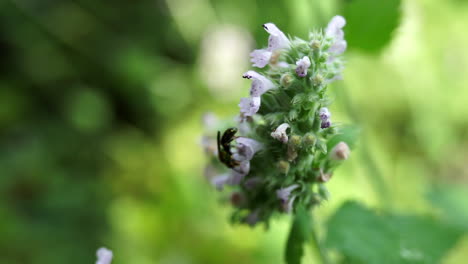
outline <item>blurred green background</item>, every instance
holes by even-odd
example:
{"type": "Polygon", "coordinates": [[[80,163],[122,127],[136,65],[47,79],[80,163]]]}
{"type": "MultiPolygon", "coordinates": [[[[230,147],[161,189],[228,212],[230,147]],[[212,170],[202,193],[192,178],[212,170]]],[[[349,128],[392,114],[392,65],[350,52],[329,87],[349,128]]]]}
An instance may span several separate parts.
{"type": "MultiPolygon", "coordinates": [[[[148,264],[153,263],[281,263],[290,220],[288,216],[276,219],[267,233],[262,227],[231,226],[228,222],[230,209],[225,197],[209,185],[203,175],[205,160],[199,143],[203,130],[200,117],[208,110],[227,120],[237,114],[239,98],[247,95],[250,83],[240,77],[249,67],[249,51],[266,45],[268,35],[260,26],[271,21],[288,34],[306,38],[309,30],[324,26],[334,14],[344,15],[348,22],[345,32],[349,45],[344,81],[334,83],[330,89],[336,99],[332,109],[334,122],[357,123],[362,130],[359,146],[328,184],[333,199],[315,211],[319,233],[325,238],[329,218],[347,200],[356,200],[372,208],[393,212],[429,216],[443,230],[454,229],[460,232],[442,252],[441,263],[465,263],[468,256],[468,125],[468,33],[468,2],[461,0],[339,0],[335,1],[313,0],[141,0],[137,1],[49,0],[2,0],[0,8],[0,264],[94,263],[96,249],[104,245],[114,251],[114,263],[148,264]]],[[[317,263],[314,251],[307,250],[304,263],[317,263]]],[[[349,228],[356,224],[349,218],[349,228]]]]}

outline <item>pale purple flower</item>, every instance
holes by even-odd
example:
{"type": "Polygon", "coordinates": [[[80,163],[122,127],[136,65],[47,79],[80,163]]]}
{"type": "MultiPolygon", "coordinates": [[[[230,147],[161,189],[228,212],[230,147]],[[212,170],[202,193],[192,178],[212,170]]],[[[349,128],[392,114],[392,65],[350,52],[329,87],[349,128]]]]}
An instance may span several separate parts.
{"type": "Polygon", "coordinates": [[[237,185],[241,183],[241,182],[244,178],[246,174],[241,172],[239,172],[235,170],[231,170],[231,171],[228,182],[226,182],[230,185],[237,185]]]}
{"type": "Polygon", "coordinates": [[[290,195],[292,191],[299,187],[299,185],[297,184],[293,184],[293,185],[283,188],[280,189],[276,191],[277,196],[279,200],[286,201],[288,200],[290,195]]]}
{"type": "Polygon", "coordinates": [[[249,97],[247,98],[241,98],[240,102],[238,106],[240,107],[240,113],[241,111],[243,117],[250,116],[252,116],[257,113],[259,109],[261,104],[261,100],[260,97],[249,97]]]}
{"type": "Polygon", "coordinates": [[[296,197],[297,196],[291,196],[291,192],[299,187],[299,185],[298,184],[294,184],[288,187],[282,188],[276,191],[277,196],[280,200],[282,209],[287,213],[291,212],[293,207],[293,203],[296,197]]]}
{"type": "Polygon", "coordinates": [[[327,128],[331,126],[331,119],[330,121],[331,114],[328,109],[329,108],[323,107],[319,110],[319,116],[321,120],[321,127],[322,129],[327,128]]]}
{"type": "MultiPolygon", "coordinates": [[[[254,67],[264,68],[268,64],[271,62],[272,57],[275,57],[272,52],[282,49],[288,48],[290,44],[289,40],[284,33],[280,30],[272,23],[267,23],[263,25],[263,26],[266,31],[270,34],[268,42],[268,49],[257,49],[250,53],[251,61],[254,67]]],[[[272,64],[276,64],[276,62],[272,62],[272,64]]]]}
{"type": "MultiPolygon", "coordinates": [[[[330,37],[334,37],[333,43],[329,49],[329,52],[333,54],[334,56],[338,55],[342,53],[346,50],[347,46],[347,42],[344,39],[344,32],[342,29],[345,25],[346,24],[346,20],[341,16],[334,16],[329,23],[325,31],[325,34],[330,37]]],[[[332,59],[334,58],[329,58],[332,59]]]]}
{"type": "Polygon", "coordinates": [[[252,190],[256,188],[258,186],[263,182],[263,179],[259,177],[254,177],[247,179],[244,183],[244,185],[248,190],[252,190]]]}
{"type": "Polygon", "coordinates": [[[209,181],[217,175],[218,175],[218,171],[217,170],[212,164],[207,164],[204,169],[204,173],[203,173],[206,179],[209,181]]]}
{"type": "Polygon", "coordinates": [[[234,168],[232,169],[241,174],[246,175],[249,173],[250,169],[250,161],[248,160],[243,160],[245,161],[241,161],[239,165],[234,167],[234,168]]]}
{"type": "Polygon", "coordinates": [[[254,71],[249,71],[245,73],[244,73],[242,77],[248,79],[253,79],[250,91],[250,95],[253,97],[258,97],[260,96],[267,91],[271,89],[276,88],[275,87],[274,83],[264,76],[254,71]]]}
{"type": "Polygon", "coordinates": [[[296,68],[296,72],[299,77],[305,77],[307,74],[307,69],[311,66],[311,62],[308,56],[304,56],[303,58],[298,60],[296,63],[297,67],[296,68]]]}
{"type": "Polygon", "coordinates": [[[283,49],[288,48],[290,44],[289,40],[284,33],[280,30],[272,23],[267,23],[263,25],[264,28],[270,35],[268,42],[268,51],[273,51],[279,49],[283,49]]]}
{"type": "Polygon", "coordinates": [[[102,247],[103,248],[99,248],[96,253],[97,257],[97,259],[96,264],[110,264],[112,260],[113,256],[113,255],[112,251],[106,248],[102,247]]]}
{"type": "Polygon", "coordinates": [[[286,130],[290,127],[289,124],[285,123],[279,125],[274,132],[271,133],[271,136],[276,139],[282,142],[283,143],[287,143],[288,141],[288,136],[286,132],[286,130]]]}
{"type": "Polygon", "coordinates": [[[292,212],[294,200],[295,200],[296,196],[293,196],[287,200],[282,200],[281,203],[281,207],[284,212],[288,213],[288,214],[292,212]]]}
{"type": "Polygon", "coordinates": [[[251,62],[252,62],[254,67],[263,68],[269,63],[272,55],[272,52],[265,49],[257,49],[250,53],[251,58],[251,62]]]}
{"type": "Polygon", "coordinates": [[[217,117],[214,113],[210,112],[206,112],[202,117],[202,123],[206,131],[214,130],[217,125],[219,122],[218,118],[217,117]]]}
{"type": "Polygon", "coordinates": [[[216,140],[210,137],[206,136],[202,136],[200,142],[201,147],[204,149],[205,153],[209,154],[210,155],[217,156],[217,144],[216,140]]]}
{"type": "Polygon", "coordinates": [[[226,174],[219,175],[211,179],[211,184],[219,191],[223,190],[224,185],[228,184],[228,183],[230,179],[230,174],[228,173],[224,173],[226,174]]]}
{"type": "Polygon", "coordinates": [[[234,159],[242,162],[243,161],[250,161],[253,157],[255,153],[263,148],[263,145],[259,142],[253,139],[248,138],[244,137],[238,137],[236,140],[237,143],[233,156],[234,159]]]}

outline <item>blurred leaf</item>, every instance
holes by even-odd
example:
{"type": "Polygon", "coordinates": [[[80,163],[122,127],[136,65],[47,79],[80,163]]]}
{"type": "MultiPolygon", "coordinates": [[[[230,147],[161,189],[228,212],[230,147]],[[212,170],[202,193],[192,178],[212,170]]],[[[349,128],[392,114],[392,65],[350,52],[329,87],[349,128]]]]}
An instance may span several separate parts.
{"type": "Polygon", "coordinates": [[[310,213],[300,206],[297,210],[291,229],[287,242],[285,256],[286,263],[291,264],[300,264],[304,251],[303,247],[305,242],[309,239],[309,234],[311,234],[311,228],[310,224],[311,220],[310,217],[310,213]]]}
{"type": "Polygon", "coordinates": [[[400,20],[400,0],[383,0],[379,1],[371,0],[338,0],[338,4],[340,12],[346,19],[347,23],[344,29],[346,34],[346,39],[348,43],[348,48],[357,49],[369,52],[378,52],[391,40],[393,31],[397,28],[400,20]]]}
{"type": "Polygon", "coordinates": [[[466,186],[462,185],[447,185],[443,186],[438,186],[432,190],[428,195],[428,199],[432,202],[435,207],[439,208],[442,212],[442,217],[455,226],[465,231],[468,231],[468,208],[466,205],[466,201],[468,201],[468,191],[466,186]]]}
{"type": "Polygon", "coordinates": [[[380,214],[355,202],[346,202],[331,218],[328,223],[327,244],[341,252],[350,263],[438,263],[442,257],[457,241],[460,237],[461,233],[429,217],[410,215],[405,216],[399,215],[380,214]]]}
{"type": "Polygon", "coordinates": [[[327,149],[331,149],[340,142],[345,142],[351,149],[355,147],[357,141],[358,141],[360,134],[360,130],[361,129],[356,126],[347,125],[340,128],[339,133],[334,136],[329,140],[327,145],[327,149]]]}

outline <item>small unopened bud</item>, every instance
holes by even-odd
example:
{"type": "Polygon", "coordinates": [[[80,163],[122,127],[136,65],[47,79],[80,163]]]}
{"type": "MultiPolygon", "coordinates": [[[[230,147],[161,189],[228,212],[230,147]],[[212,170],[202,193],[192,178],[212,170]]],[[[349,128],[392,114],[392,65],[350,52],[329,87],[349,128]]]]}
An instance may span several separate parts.
{"type": "Polygon", "coordinates": [[[291,74],[287,73],[281,76],[280,82],[282,86],[286,88],[290,86],[293,81],[293,76],[291,74]]]}
{"type": "Polygon", "coordinates": [[[315,50],[319,50],[321,46],[320,42],[316,40],[313,40],[312,42],[311,40],[310,47],[315,50]]]}
{"type": "Polygon", "coordinates": [[[315,86],[317,86],[321,85],[324,81],[324,79],[322,75],[320,74],[316,74],[313,79],[313,82],[315,86]]]}
{"type": "Polygon", "coordinates": [[[320,57],[319,58],[319,62],[323,62],[322,63],[327,61],[329,56],[328,53],[322,53],[320,57]]]}
{"type": "Polygon", "coordinates": [[[297,158],[298,155],[296,149],[292,144],[288,144],[287,155],[288,161],[292,162],[293,161],[297,158]]]}
{"type": "Polygon", "coordinates": [[[309,146],[311,146],[315,145],[317,139],[316,139],[315,135],[314,135],[310,133],[306,134],[303,138],[303,141],[304,145],[309,146]]]}
{"type": "Polygon", "coordinates": [[[301,137],[297,135],[292,135],[289,140],[290,141],[290,145],[291,145],[296,148],[300,147],[301,143],[301,137]]]}
{"type": "Polygon", "coordinates": [[[339,161],[348,159],[350,152],[349,146],[344,142],[339,142],[332,150],[330,153],[330,157],[332,160],[336,160],[339,161]]]}
{"type": "Polygon", "coordinates": [[[290,168],[290,166],[289,162],[282,160],[283,161],[279,161],[277,165],[280,172],[284,174],[287,174],[290,168]]]}

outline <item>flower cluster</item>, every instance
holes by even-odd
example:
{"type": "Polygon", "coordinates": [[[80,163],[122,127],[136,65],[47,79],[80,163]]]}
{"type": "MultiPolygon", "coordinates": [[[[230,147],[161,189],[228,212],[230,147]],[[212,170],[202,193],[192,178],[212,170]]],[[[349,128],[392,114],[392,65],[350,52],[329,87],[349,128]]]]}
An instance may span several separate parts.
{"type": "MultiPolygon", "coordinates": [[[[248,71],[241,76],[251,81],[249,97],[241,98],[239,105],[240,113],[236,127],[225,130],[229,127],[219,122],[217,128],[223,128],[218,135],[217,143],[213,136],[217,133],[207,128],[207,135],[212,135],[211,140],[205,136],[202,143],[212,160],[206,169],[207,177],[219,191],[230,185],[230,200],[235,209],[232,217],[232,221],[254,225],[260,222],[268,223],[271,216],[278,213],[293,213],[298,207],[311,208],[329,197],[324,184],[331,178],[333,171],[341,162],[349,157],[350,152],[348,144],[340,139],[341,127],[331,121],[331,114],[328,107],[331,102],[327,94],[327,85],[333,81],[341,78],[343,63],[340,56],[346,49],[343,29],[346,20],[340,16],[334,16],[326,29],[310,33],[308,41],[297,38],[288,38],[278,27],[271,23],[262,25],[269,35],[267,48],[255,50],[250,54],[252,65],[261,69],[248,71]]],[[[204,124],[208,127],[217,127],[211,124],[204,124]]]]}

